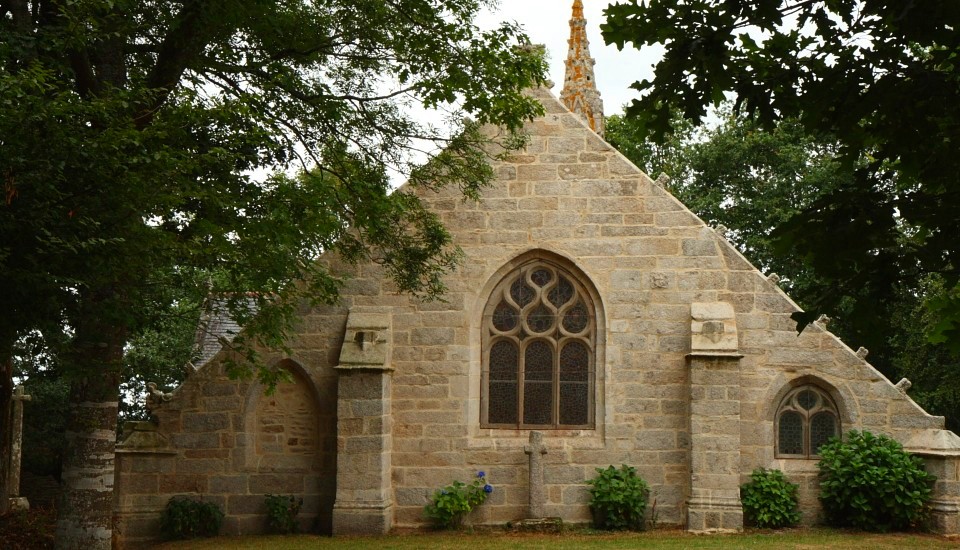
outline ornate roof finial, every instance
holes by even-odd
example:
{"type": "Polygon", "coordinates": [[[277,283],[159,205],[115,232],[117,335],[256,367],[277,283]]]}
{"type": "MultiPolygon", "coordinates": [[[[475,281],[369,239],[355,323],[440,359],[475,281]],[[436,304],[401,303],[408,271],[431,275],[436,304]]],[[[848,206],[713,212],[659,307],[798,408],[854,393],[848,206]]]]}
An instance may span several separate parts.
{"type": "Polygon", "coordinates": [[[590,55],[582,0],[574,0],[572,17],[569,23],[571,32],[568,53],[564,86],[560,95],[561,101],[573,112],[583,117],[592,130],[603,136],[605,127],[603,113],[603,106],[600,94],[596,87],[593,68],[595,61],[590,55]]]}

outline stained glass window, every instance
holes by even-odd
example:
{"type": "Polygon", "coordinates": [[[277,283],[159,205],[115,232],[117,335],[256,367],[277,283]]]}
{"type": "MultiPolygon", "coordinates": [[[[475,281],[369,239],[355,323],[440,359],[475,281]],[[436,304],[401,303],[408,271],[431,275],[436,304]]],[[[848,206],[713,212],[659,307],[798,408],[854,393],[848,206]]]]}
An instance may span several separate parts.
{"type": "Polygon", "coordinates": [[[519,364],[518,359],[519,354],[517,346],[513,341],[502,339],[496,342],[491,348],[489,361],[490,365],[489,371],[491,380],[511,380],[516,381],[517,377],[519,364]]]}
{"type": "Polygon", "coordinates": [[[535,296],[534,290],[528,286],[522,277],[520,277],[511,285],[510,294],[516,304],[522,308],[531,302],[535,296]]]}
{"type": "Polygon", "coordinates": [[[777,455],[785,457],[808,458],[816,458],[819,448],[831,438],[840,433],[839,414],[829,395],[818,387],[811,385],[805,385],[794,389],[786,395],[780,405],[777,415],[777,455]]]}
{"type": "Polygon", "coordinates": [[[492,324],[499,331],[509,331],[516,327],[519,318],[518,311],[503,299],[494,310],[492,324]]]}
{"type": "Polygon", "coordinates": [[[515,423],[517,419],[517,391],[518,385],[519,351],[515,342],[505,339],[500,339],[495,342],[489,351],[489,387],[488,410],[489,422],[498,424],[505,423],[515,423]]]}
{"type": "Polygon", "coordinates": [[[831,438],[837,435],[835,418],[832,413],[826,412],[821,412],[812,417],[810,424],[810,442],[812,454],[818,454],[819,447],[824,444],[831,438]]]}
{"type": "Polygon", "coordinates": [[[590,355],[587,347],[582,341],[572,341],[565,344],[561,350],[560,359],[560,381],[587,381],[589,373],[590,355]]]}
{"type": "Polygon", "coordinates": [[[542,287],[549,283],[552,278],[552,274],[548,270],[544,269],[537,269],[532,272],[531,279],[537,286],[542,287]]]}
{"type": "Polygon", "coordinates": [[[803,417],[799,413],[792,411],[787,411],[781,414],[779,424],[779,450],[780,454],[784,454],[799,455],[804,454],[803,435],[803,417]]]}
{"type": "Polygon", "coordinates": [[[558,308],[570,301],[574,294],[574,287],[566,278],[560,277],[558,284],[549,292],[548,299],[554,306],[558,308]]]}
{"type": "Polygon", "coordinates": [[[803,409],[807,410],[811,410],[817,403],[817,395],[812,391],[808,390],[804,390],[797,394],[797,402],[803,409]]]}
{"type": "Polygon", "coordinates": [[[527,324],[532,332],[537,333],[541,333],[550,329],[554,322],[554,315],[547,307],[542,304],[540,304],[529,313],[527,317],[527,324]]]}
{"type": "Polygon", "coordinates": [[[577,334],[583,331],[587,326],[589,322],[589,317],[586,308],[582,302],[578,302],[575,306],[571,308],[564,314],[563,321],[563,328],[573,334],[577,334]]]}
{"type": "Polygon", "coordinates": [[[521,266],[506,276],[495,288],[484,311],[484,380],[481,394],[484,426],[500,428],[593,428],[596,326],[593,306],[588,293],[570,272],[552,263],[538,260],[521,266]]]}

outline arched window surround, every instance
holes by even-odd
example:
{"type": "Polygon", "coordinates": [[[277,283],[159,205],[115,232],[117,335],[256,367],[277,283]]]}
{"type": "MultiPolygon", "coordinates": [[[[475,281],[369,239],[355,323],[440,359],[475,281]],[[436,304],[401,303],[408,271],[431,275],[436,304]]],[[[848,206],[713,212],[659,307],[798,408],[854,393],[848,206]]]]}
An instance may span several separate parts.
{"type": "Polygon", "coordinates": [[[831,391],[808,379],[803,379],[791,384],[779,397],[774,416],[774,454],[779,459],[818,459],[817,449],[831,437],[842,435],[843,416],[833,396],[831,391]]]}
{"type": "MultiPolygon", "coordinates": [[[[257,415],[257,409],[259,402],[265,397],[266,387],[258,380],[254,380],[249,385],[243,405],[243,429],[238,434],[238,445],[241,449],[243,454],[242,471],[260,471],[262,467],[260,456],[256,453],[257,415]]],[[[303,384],[307,391],[315,407],[319,408],[322,398],[314,381],[300,362],[290,358],[285,358],[276,362],[274,368],[287,370],[292,377],[294,383],[303,384]]],[[[316,420],[316,430],[319,437],[324,432],[323,419],[318,416],[316,420]]],[[[272,471],[290,471],[282,465],[273,464],[268,467],[272,471]]],[[[317,451],[318,455],[323,452],[318,440],[317,451]]],[[[320,469],[321,463],[318,458],[314,467],[320,469]]]]}
{"type": "MultiPolygon", "coordinates": [[[[586,448],[602,444],[604,409],[604,382],[608,373],[605,358],[606,323],[602,300],[591,279],[571,258],[543,249],[532,249],[519,254],[501,264],[499,268],[487,278],[487,282],[479,292],[473,316],[472,333],[475,337],[476,352],[474,366],[470,379],[471,397],[468,408],[471,412],[472,424],[471,435],[482,438],[476,444],[483,446],[480,442],[486,436],[525,438],[530,429],[544,430],[553,437],[577,437],[580,445],[586,448]],[[593,368],[588,380],[590,387],[588,415],[588,422],[570,425],[559,422],[549,426],[519,422],[515,424],[493,423],[488,422],[488,403],[489,381],[487,369],[490,349],[494,343],[489,332],[490,315],[497,304],[491,296],[519,271],[537,263],[541,263],[567,276],[590,305],[593,336],[592,361],[593,368]]],[[[536,340],[537,334],[522,345],[524,350],[536,340]]]]}

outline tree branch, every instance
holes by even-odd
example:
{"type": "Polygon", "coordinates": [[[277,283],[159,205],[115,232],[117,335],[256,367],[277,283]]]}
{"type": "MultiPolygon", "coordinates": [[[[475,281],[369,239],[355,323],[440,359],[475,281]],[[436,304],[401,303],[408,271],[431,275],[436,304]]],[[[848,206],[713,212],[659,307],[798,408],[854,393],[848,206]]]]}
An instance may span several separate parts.
{"type": "Polygon", "coordinates": [[[220,4],[216,2],[207,2],[200,0],[192,0],[185,3],[170,31],[160,45],[157,60],[147,79],[147,87],[158,92],[148,104],[141,106],[135,116],[135,123],[138,128],[143,128],[150,124],[155,113],[167,100],[170,94],[180,81],[184,73],[200,56],[205,48],[216,35],[221,27],[216,22],[216,18],[211,8],[220,4]]]}

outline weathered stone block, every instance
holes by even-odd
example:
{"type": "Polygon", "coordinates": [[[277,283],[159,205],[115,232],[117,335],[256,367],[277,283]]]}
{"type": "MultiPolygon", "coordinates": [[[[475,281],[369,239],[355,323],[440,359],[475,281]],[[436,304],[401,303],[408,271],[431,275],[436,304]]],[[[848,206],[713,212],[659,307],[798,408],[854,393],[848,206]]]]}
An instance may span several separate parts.
{"type": "MultiPolygon", "coordinates": [[[[540,182],[553,182],[558,179],[558,166],[554,164],[540,165],[542,164],[535,164],[531,165],[521,165],[517,166],[517,179],[521,181],[540,182]]],[[[535,194],[557,194],[555,193],[541,193],[539,184],[535,188],[535,194]]]]}
{"type": "MultiPolygon", "coordinates": [[[[229,414],[225,412],[219,412],[215,413],[184,413],[183,418],[183,429],[187,432],[211,432],[229,429],[231,425],[229,414]]],[[[219,444],[219,438],[217,438],[217,444],[219,444]]]]}
{"type": "Polygon", "coordinates": [[[423,328],[415,328],[411,330],[411,344],[415,345],[426,346],[446,345],[454,342],[454,332],[453,328],[443,327],[425,327],[423,328]]]}
{"type": "Polygon", "coordinates": [[[713,240],[683,239],[682,244],[683,254],[686,256],[715,256],[717,253],[716,245],[713,240]]]}

